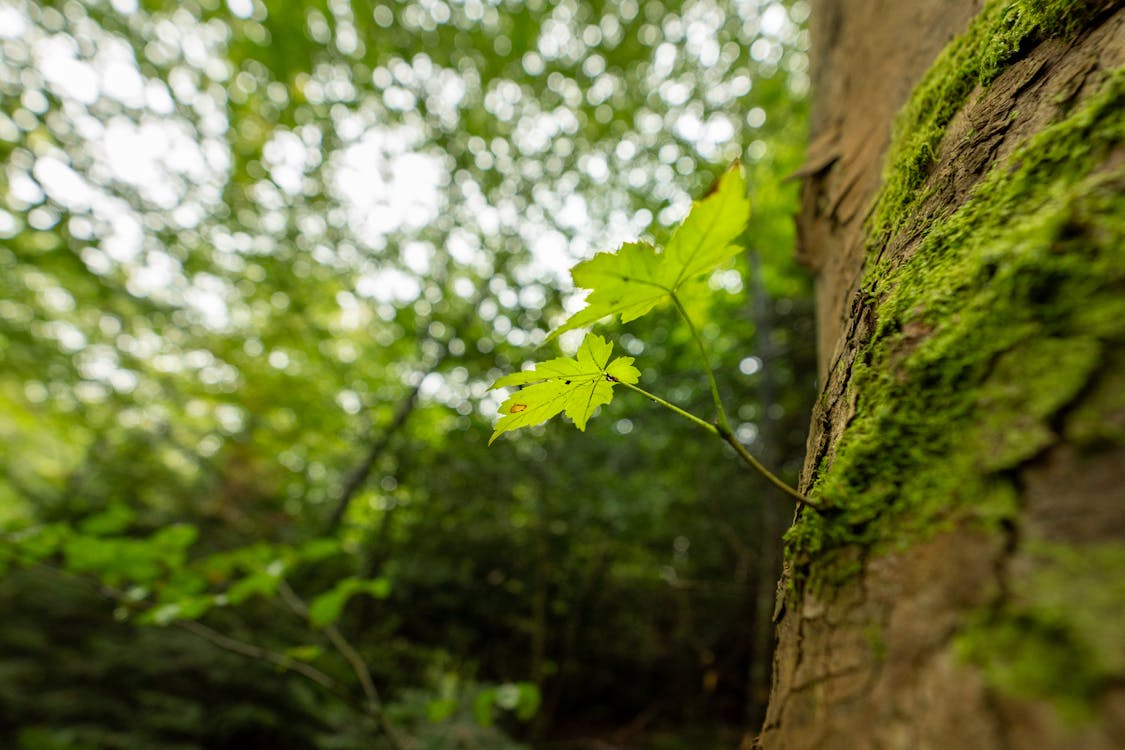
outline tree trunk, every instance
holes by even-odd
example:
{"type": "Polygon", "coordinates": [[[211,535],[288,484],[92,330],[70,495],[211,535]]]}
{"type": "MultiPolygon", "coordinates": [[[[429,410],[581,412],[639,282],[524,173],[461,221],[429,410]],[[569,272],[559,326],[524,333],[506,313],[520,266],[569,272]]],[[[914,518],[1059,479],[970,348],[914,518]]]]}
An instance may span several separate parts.
{"type": "Polygon", "coordinates": [[[812,40],[814,108],[800,227],[802,257],[818,274],[820,368],[823,391],[813,418],[802,488],[831,507],[821,512],[802,509],[788,533],[783,591],[777,603],[778,642],[770,704],[759,743],[763,748],[1125,748],[1125,276],[1125,4],[1118,0],[814,0],[812,40]]]}

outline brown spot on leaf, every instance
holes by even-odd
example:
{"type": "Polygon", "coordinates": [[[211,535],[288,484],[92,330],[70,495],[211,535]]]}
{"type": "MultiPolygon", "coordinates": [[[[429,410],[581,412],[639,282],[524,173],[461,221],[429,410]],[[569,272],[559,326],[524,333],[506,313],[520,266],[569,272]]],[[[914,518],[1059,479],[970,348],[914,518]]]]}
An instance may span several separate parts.
{"type": "Polygon", "coordinates": [[[508,413],[516,413],[524,411],[528,408],[527,404],[517,403],[513,404],[508,413]]]}

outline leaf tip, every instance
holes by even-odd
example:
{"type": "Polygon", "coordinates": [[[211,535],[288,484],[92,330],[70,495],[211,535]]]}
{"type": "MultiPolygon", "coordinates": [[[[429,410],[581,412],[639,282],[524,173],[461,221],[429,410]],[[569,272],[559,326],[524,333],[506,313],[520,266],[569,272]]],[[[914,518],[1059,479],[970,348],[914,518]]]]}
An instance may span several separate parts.
{"type": "Polygon", "coordinates": [[[737,174],[741,179],[742,175],[742,163],[741,159],[736,157],[731,163],[727,169],[713,179],[708,188],[703,194],[699,200],[707,199],[719,191],[724,183],[732,174],[737,174]]]}

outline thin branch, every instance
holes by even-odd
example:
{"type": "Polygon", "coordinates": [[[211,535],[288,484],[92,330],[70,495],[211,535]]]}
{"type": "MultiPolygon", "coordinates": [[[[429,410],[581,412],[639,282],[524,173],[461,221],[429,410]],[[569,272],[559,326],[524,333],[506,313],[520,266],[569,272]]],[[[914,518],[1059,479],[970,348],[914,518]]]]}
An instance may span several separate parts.
{"type": "Polygon", "coordinates": [[[672,299],[681,315],[688,326],[697,345],[708,376],[712,396],[717,412],[717,424],[715,432],[735,450],[745,462],[761,474],[767,481],[799,503],[816,508],[818,504],[787,484],[767,469],[735,438],[720,397],[717,383],[703,339],[678,297],[672,292],[672,299]]]}
{"type": "Polygon", "coordinates": [[[606,378],[613,382],[621,385],[640,394],[661,406],[672,411],[699,426],[718,437],[722,437],[719,428],[714,424],[710,423],[655,395],[633,384],[622,381],[607,375],[606,378]]]}
{"type": "MultiPolygon", "coordinates": [[[[427,366],[426,372],[400,403],[391,422],[371,446],[363,460],[350,476],[341,493],[330,517],[327,529],[329,535],[338,529],[353,499],[367,481],[376,464],[388,447],[392,438],[401,430],[416,407],[422,382],[425,376],[436,372],[451,355],[447,341],[432,363],[427,366]]],[[[451,327],[455,334],[464,325],[471,321],[478,306],[485,296],[488,285],[484,285],[469,302],[464,313],[451,327]]]]}
{"type": "MultiPolygon", "coordinates": [[[[333,646],[348,663],[360,684],[367,702],[368,713],[374,719],[395,750],[405,750],[405,745],[395,730],[387,720],[383,711],[382,702],[375,686],[371,673],[362,657],[334,624],[329,624],[323,627],[323,631],[333,646]]],[[[283,602],[296,614],[304,620],[309,621],[308,606],[284,579],[279,581],[278,592],[283,602]]]]}
{"type": "Polygon", "coordinates": [[[335,694],[339,697],[350,701],[346,691],[340,684],[323,672],[311,665],[276,652],[230,637],[199,622],[190,620],[178,620],[174,625],[207,641],[220,648],[249,658],[272,663],[284,669],[296,672],[335,694]]]}
{"type": "Polygon", "coordinates": [[[815,508],[825,507],[818,501],[814,501],[791,487],[767,469],[740,443],[728,427],[709,423],[671,403],[633,384],[627,383],[607,375],[608,379],[640,394],[692,422],[728,443],[745,462],[759,473],[774,486],[799,503],[815,508]]]}
{"type": "Polygon", "coordinates": [[[378,438],[370,447],[363,460],[350,476],[331,514],[326,532],[331,533],[338,529],[353,499],[369,478],[375,466],[386,450],[395,434],[400,431],[415,408],[420,391],[422,379],[416,384],[405,398],[401,401],[391,422],[381,433],[378,438]]]}
{"type": "Polygon", "coordinates": [[[699,350],[701,359],[708,376],[711,393],[717,414],[718,425],[729,431],[731,428],[720,396],[717,382],[704,341],[698,330],[688,314],[686,309],[675,292],[671,292],[671,297],[677,309],[689,328],[699,350]]]}
{"type": "Polygon", "coordinates": [[[767,481],[799,503],[815,508],[824,507],[819,501],[814,501],[790,486],[767,469],[741,444],[729,429],[721,426],[718,429],[720,437],[732,447],[745,462],[761,474],[767,481]]]}
{"type": "Polygon", "coordinates": [[[3,481],[7,483],[9,487],[33,506],[41,508],[47,506],[48,500],[46,496],[40,494],[32,489],[18,477],[11,467],[7,467],[3,481]]]}

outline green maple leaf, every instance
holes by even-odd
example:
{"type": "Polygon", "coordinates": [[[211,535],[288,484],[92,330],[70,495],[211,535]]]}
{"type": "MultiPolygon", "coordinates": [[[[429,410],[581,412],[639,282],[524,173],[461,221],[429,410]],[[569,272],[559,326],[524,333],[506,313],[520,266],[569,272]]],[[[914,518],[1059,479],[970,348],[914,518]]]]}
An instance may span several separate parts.
{"type": "Polygon", "coordinates": [[[637,383],[640,372],[632,365],[633,357],[619,357],[609,362],[613,346],[600,336],[587,334],[574,358],[562,357],[536,364],[534,369],[511,374],[499,379],[490,387],[525,386],[506,400],[500,407],[501,418],[497,423],[488,444],[505,432],[542,423],[564,411],[582,432],[596,407],[611,402],[615,382],[637,383]]]}
{"type": "Polygon", "coordinates": [[[714,190],[693,205],[688,215],[674,232],[663,253],[646,242],[625,243],[616,253],[600,253],[574,267],[571,272],[576,287],[592,290],[585,308],[577,312],[549,335],[548,341],[566,331],[592,324],[608,316],[618,315],[623,323],[639,318],[659,305],[668,302],[689,283],[703,274],[713,271],[743,250],[736,242],[743,231],[749,216],[749,203],[740,163],[736,162],[719,180],[714,190]]]}

